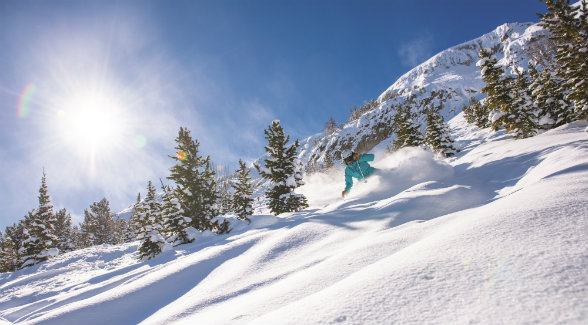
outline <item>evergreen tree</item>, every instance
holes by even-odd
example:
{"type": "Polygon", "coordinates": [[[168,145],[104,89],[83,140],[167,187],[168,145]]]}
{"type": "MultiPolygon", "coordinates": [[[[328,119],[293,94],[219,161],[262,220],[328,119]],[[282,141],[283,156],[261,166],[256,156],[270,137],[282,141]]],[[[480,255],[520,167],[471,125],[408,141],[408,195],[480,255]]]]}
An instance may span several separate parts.
{"type": "Polygon", "coordinates": [[[91,210],[85,209],[84,212],[84,221],[80,225],[80,243],[83,249],[95,245],[96,241],[96,234],[98,227],[98,218],[91,210]]]}
{"type": "Polygon", "coordinates": [[[526,138],[535,135],[538,128],[538,110],[532,99],[532,92],[530,88],[530,83],[527,74],[515,68],[517,76],[512,87],[514,96],[512,106],[513,118],[509,120],[510,124],[506,126],[507,131],[513,131],[515,138],[526,138]]]}
{"type": "Polygon", "coordinates": [[[588,12],[588,8],[585,0],[582,1],[579,7],[570,6],[570,0],[540,0],[546,3],[548,11],[545,15],[538,15],[541,19],[541,25],[551,32],[551,38],[554,42],[556,46],[556,57],[555,74],[560,80],[564,81],[561,86],[560,93],[564,94],[567,101],[573,103],[574,110],[577,119],[588,118],[588,12]]]}
{"type": "Polygon", "coordinates": [[[251,178],[249,174],[249,170],[243,161],[239,160],[240,167],[237,171],[237,179],[233,186],[235,190],[233,201],[233,209],[239,220],[246,220],[249,224],[251,221],[250,217],[253,213],[253,202],[254,200],[252,196],[253,192],[253,186],[251,183],[251,178]]]}
{"type": "Polygon", "coordinates": [[[218,186],[218,191],[220,196],[219,203],[219,212],[222,216],[233,212],[232,207],[232,199],[231,187],[230,182],[231,184],[230,176],[225,176],[217,179],[218,186]]]}
{"type": "Polygon", "coordinates": [[[140,226],[140,225],[137,219],[137,210],[142,201],[141,197],[141,193],[139,193],[137,197],[137,201],[136,202],[133,206],[133,212],[131,216],[129,217],[129,221],[127,227],[127,231],[125,239],[125,242],[131,242],[136,240],[137,234],[137,230],[140,226]]]}
{"type": "Polygon", "coordinates": [[[36,264],[46,260],[51,257],[56,256],[59,252],[57,248],[58,239],[55,235],[55,229],[56,219],[51,202],[51,198],[48,193],[46,178],[46,173],[43,171],[42,183],[39,192],[39,207],[29,214],[29,219],[24,230],[25,239],[22,244],[20,251],[21,258],[19,267],[22,268],[36,264]]]}
{"type": "Polygon", "coordinates": [[[449,135],[449,128],[438,111],[428,108],[426,111],[426,123],[425,138],[424,142],[434,151],[439,153],[446,157],[450,157],[456,154],[458,151],[453,145],[453,141],[449,135]]]}
{"type": "Polygon", "coordinates": [[[327,152],[325,152],[324,155],[324,169],[327,170],[328,170],[334,167],[334,162],[332,156],[327,152]]]}
{"type": "Polygon", "coordinates": [[[57,237],[57,247],[62,253],[71,251],[75,249],[73,231],[71,219],[71,215],[64,209],[60,209],[56,214],[56,219],[55,234],[57,237]]]}
{"type": "Polygon", "coordinates": [[[162,211],[164,223],[164,228],[166,229],[168,236],[168,241],[172,246],[176,246],[194,241],[194,236],[196,229],[190,226],[192,219],[184,216],[184,212],[177,196],[176,190],[172,189],[171,187],[162,185],[163,192],[162,201],[162,211]]]}
{"type": "Polygon", "coordinates": [[[0,231],[0,273],[7,272],[11,272],[16,270],[18,262],[18,257],[15,249],[15,245],[12,239],[9,234],[3,235],[0,231]]]}
{"type": "Polygon", "coordinates": [[[471,97],[468,104],[464,105],[463,109],[464,117],[468,123],[473,124],[480,128],[486,128],[490,126],[489,119],[489,112],[487,106],[483,104],[477,100],[473,97],[471,97]]]}
{"type": "Polygon", "coordinates": [[[298,139],[292,145],[288,145],[290,137],[285,135],[282,127],[279,121],[274,121],[264,132],[269,145],[264,147],[269,157],[265,159],[265,166],[262,168],[255,166],[262,177],[272,182],[272,187],[265,193],[269,200],[269,207],[273,214],[277,215],[287,212],[296,212],[308,207],[307,199],[304,195],[294,193],[294,189],[304,184],[302,180],[302,165],[297,158],[297,151],[299,144],[298,139]]]}
{"type": "Polygon", "coordinates": [[[487,49],[481,48],[478,54],[480,59],[477,63],[481,70],[481,74],[485,84],[481,91],[487,95],[485,104],[490,111],[490,125],[495,131],[512,124],[512,120],[516,118],[516,112],[513,108],[513,97],[511,85],[513,84],[512,77],[504,77],[504,69],[498,65],[498,59],[487,49]]]}
{"type": "Polygon", "coordinates": [[[328,136],[334,133],[337,129],[337,125],[334,119],[331,117],[327,123],[325,123],[324,132],[325,135],[328,136]]]}
{"type": "Polygon", "coordinates": [[[98,202],[94,202],[90,207],[92,213],[95,217],[96,227],[93,229],[94,233],[94,245],[111,244],[115,244],[114,236],[115,226],[114,219],[114,215],[111,211],[109,204],[109,201],[105,198],[98,202]]]}
{"type": "Polygon", "coordinates": [[[393,118],[393,127],[396,134],[396,138],[392,144],[392,149],[397,150],[404,147],[415,147],[421,145],[424,140],[418,125],[415,123],[416,115],[411,110],[410,104],[405,106],[400,106],[396,107],[396,112],[393,118]]]}
{"type": "Polygon", "coordinates": [[[463,115],[467,123],[472,124],[476,122],[476,119],[473,105],[476,101],[474,97],[471,97],[469,103],[464,105],[462,109],[463,115]]]}
{"type": "Polygon", "coordinates": [[[137,235],[137,239],[141,241],[141,243],[138,249],[140,260],[147,260],[152,258],[161,253],[167,243],[163,235],[164,230],[160,204],[156,199],[156,190],[151,181],[149,181],[146,196],[137,209],[137,219],[140,225],[137,235]]]}
{"type": "Polygon", "coordinates": [[[200,231],[213,230],[212,219],[219,215],[218,206],[219,195],[214,178],[215,173],[210,166],[210,157],[205,158],[199,155],[199,145],[198,141],[192,139],[189,129],[180,128],[178,136],[175,140],[178,145],[174,148],[178,150],[175,156],[168,156],[177,162],[170,170],[171,174],[168,178],[176,183],[177,187],[176,194],[186,217],[191,218],[191,226],[200,231]]]}
{"type": "Polygon", "coordinates": [[[18,252],[22,245],[21,244],[24,239],[24,226],[22,221],[18,222],[20,223],[5,228],[5,232],[3,242],[0,246],[0,264],[1,264],[0,268],[5,270],[0,272],[11,272],[17,270],[19,266],[20,256],[18,252]]]}
{"type": "Polygon", "coordinates": [[[529,72],[531,80],[530,89],[532,89],[532,98],[535,105],[539,109],[537,122],[542,128],[547,129],[557,127],[570,122],[573,120],[573,114],[569,104],[565,101],[563,93],[560,92],[561,86],[561,82],[555,77],[547,69],[541,72],[533,65],[529,63],[529,72]]]}
{"type": "Polygon", "coordinates": [[[114,222],[113,243],[114,244],[121,244],[125,242],[126,242],[128,231],[128,224],[126,220],[117,216],[116,220],[114,222]]]}
{"type": "Polygon", "coordinates": [[[72,235],[73,243],[75,248],[73,249],[81,249],[87,247],[85,240],[85,235],[81,229],[79,225],[74,225],[72,228],[72,235]]]}

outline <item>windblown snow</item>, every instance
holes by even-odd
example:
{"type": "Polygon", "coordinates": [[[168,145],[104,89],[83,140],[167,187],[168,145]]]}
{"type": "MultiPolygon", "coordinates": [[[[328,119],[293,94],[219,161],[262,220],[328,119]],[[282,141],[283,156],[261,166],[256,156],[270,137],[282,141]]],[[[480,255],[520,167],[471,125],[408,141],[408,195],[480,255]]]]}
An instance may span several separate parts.
{"type": "Polygon", "coordinates": [[[301,212],[274,217],[257,208],[251,225],[237,224],[228,236],[202,235],[192,244],[177,247],[145,262],[138,262],[135,244],[94,247],[65,254],[38,265],[15,272],[0,274],[0,324],[408,324],[586,324],[588,318],[588,135],[586,123],[572,123],[525,140],[514,140],[503,134],[496,134],[467,125],[459,114],[450,123],[461,152],[455,158],[443,159],[421,149],[406,149],[389,155],[381,148],[374,149],[379,174],[362,183],[356,183],[347,199],[339,198],[344,186],[342,170],[308,176],[301,190],[308,197],[311,207],[301,212]]]}

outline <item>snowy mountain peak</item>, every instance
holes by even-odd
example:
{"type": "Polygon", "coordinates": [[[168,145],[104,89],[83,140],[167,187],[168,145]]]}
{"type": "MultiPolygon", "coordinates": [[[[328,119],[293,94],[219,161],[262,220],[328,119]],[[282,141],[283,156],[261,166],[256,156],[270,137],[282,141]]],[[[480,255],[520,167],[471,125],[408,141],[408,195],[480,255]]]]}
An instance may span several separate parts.
{"type": "Polygon", "coordinates": [[[473,40],[457,45],[441,52],[404,74],[377,98],[379,105],[356,120],[347,122],[342,129],[328,135],[317,135],[307,138],[302,144],[301,159],[311,165],[324,165],[327,160],[339,161],[339,154],[344,148],[362,152],[368,151],[379,145],[384,148],[391,143],[394,138],[391,125],[396,106],[411,103],[420,114],[419,121],[424,129],[424,119],[423,110],[428,106],[433,106],[439,109],[442,116],[447,122],[459,113],[472,96],[481,99],[480,91],[484,84],[479,69],[476,65],[478,59],[478,51],[482,47],[491,49],[501,63],[513,74],[515,68],[527,70],[529,60],[542,63],[552,57],[554,47],[548,37],[548,32],[536,24],[528,23],[507,23],[498,27],[493,31],[473,40]]]}

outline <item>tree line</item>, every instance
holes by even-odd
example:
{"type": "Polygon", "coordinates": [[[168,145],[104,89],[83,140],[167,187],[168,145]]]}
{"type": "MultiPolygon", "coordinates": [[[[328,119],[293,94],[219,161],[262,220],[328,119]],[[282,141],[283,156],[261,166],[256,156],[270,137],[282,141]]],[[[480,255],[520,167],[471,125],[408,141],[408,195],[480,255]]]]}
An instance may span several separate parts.
{"type": "MultiPolygon", "coordinates": [[[[180,127],[176,141],[176,153],[168,156],[176,163],[170,168],[170,175],[166,177],[172,184],[165,184],[162,180],[159,194],[152,180],[148,181],[144,197],[139,193],[129,220],[115,217],[106,198],[94,203],[84,211],[84,221],[79,225],[72,225],[71,215],[64,209],[57,211],[52,206],[47,184],[47,176],[44,170],[39,193],[39,206],[27,214],[24,219],[0,232],[0,272],[13,271],[37,264],[63,253],[96,245],[109,244],[114,245],[138,240],[138,259],[147,260],[172,247],[193,242],[201,232],[208,231],[218,234],[225,234],[231,231],[230,221],[225,217],[230,213],[235,219],[250,222],[253,214],[254,190],[249,168],[240,158],[238,171],[228,177],[218,178],[209,156],[203,157],[199,151],[199,142],[192,137],[188,129],[180,127]]],[[[279,121],[275,121],[264,131],[269,144],[265,148],[267,155],[263,165],[255,165],[261,176],[269,181],[266,193],[270,210],[276,215],[287,212],[293,212],[309,207],[303,195],[294,193],[294,189],[302,185],[302,164],[297,158],[299,144],[298,140],[291,144],[279,121]]]]}

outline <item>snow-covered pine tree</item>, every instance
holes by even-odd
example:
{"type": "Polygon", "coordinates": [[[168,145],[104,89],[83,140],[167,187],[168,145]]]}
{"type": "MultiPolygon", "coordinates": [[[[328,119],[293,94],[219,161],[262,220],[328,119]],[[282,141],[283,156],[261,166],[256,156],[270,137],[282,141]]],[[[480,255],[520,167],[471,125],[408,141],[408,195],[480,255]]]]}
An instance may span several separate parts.
{"type": "Polygon", "coordinates": [[[0,273],[7,272],[11,272],[16,270],[17,266],[18,258],[17,253],[15,248],[15,244],[10,235],[11,234],[2,235],[2,232],[0,232],[0,273]]]}
{"type": "Polygon", "coordinates": [[[486,84],[482,87],[481,91],[486,94],[485,104],[488,108],[490,112],[490,125],[495,131],[512,124],[512,120],[516,118],[516,112],[513,108],[512,104],[514,95],[513,97],[511,86],[513,82],[511,77],[504,77],[505,70],[498,63],[497,58],[493,55],[489,49],[481,48],[478,54],[480,58],[476,65],[480,67],[482,78],[486,84]]]}
{"type": "Polygon", "coordinates": [[[134,205],[133,206],[133,212],[129,219],[127,227],[127,230],[125,238],[125,242],[131,242],[136,240],[137,234],[137,230],[140,226],[140,225],[137,218],[137,210],[140,205],[142,201],[141,197],[141,193],[138,193],[137,199],[134,205]]]}
{"type": "Polygon", "coordinates": [[[86,247],[85,236],[80,227],[80,225],[74,225],[72,228],[73,239],[73,243],[75,247],[75,250],[84,248],[86,247]]]}
{"type": "Polygon", "coordinates": [[[532,91],[530,87],[530,83],[528,78],[528,74],[515,68],[516,75],[517,75],[515,80],[514,78],[512,87],[514,96],[512,104],[513,108],[513,119],[507,119],[510,124],[505,126],[507,131],[513,131],[515,138],[526,138],[535,135],[539,128],[538,121],[538,109],[532,99],[532,91]]]}
{"type": "Polygon", "coordinates": [[[56,247],[58,242],[55,232],[56,217],[51,204],[51,198],[48,192],[45,170],[43,172],[42,182],[39,191],[39,207],[29,214],[29,219],[25,226],[25,240],[23,241],[20,253],[21,258],[19,267],[22,268],[36,264],[58,255],[59,251],[56,247]]]}
{"type": "Polygon", "coordinates": [[[109,201],[105,198],[98,202],[95,202],[89,207],[96,218],[96,226],[94,236],[94,245],[111,244],[115,244],[114,237],[115,224],[114,221],[114,215],[111,211],[109,204],[109,201]]]}
{"type": "Polygon", "coordinates": [[[564,81],[560,90],[565,96],[565,98],[573,104],[576,119],[583,119],[588,117],[588,9],[586,1],[582,0],[579,6],[570,6],[570,0],[540,0],[546,3],[548,11],[545,15],[538,14],[541,19],[540,25],[544,27],[551,32],[552,36],[550,37],[554,42],[556,46],[556,63],[554,69],[558,78],[564,81]]]}
{"type": "Polygon", "coordinates": [[[56,215],[56,219],[55,234],[58,240],[57,247],[61,253],[72,251],[75,249],[74,238],[72,224],[71,220],[71,216],[65,208],[57,211],[56,215]]]}
{"type": "Polygon", "coordinates": [[[170,170],[172,174],[167,178],[174,181],[177,187],[176,195],[177,195],[185,215],[192,219],[191,226],[201,232],[208,230],[213,230],[212,219],[219,215],[218,206],[219,195],[214,180],[214,172],[210,167],[210,156],[205,158],[199,155],[199,144],[197,140],[193,140],[188,129],[181,127],[177,138],[175,138],[177,154],[168,156],[177,162],[170,170]]]}
{"type": "Polygon", "coordinates": [[[24,231],[25,227],[25,220],[20,220],[19,222],[5,228],[5,237],[10,237],[13,243],[13,246],[16,257],[14,268],[18,268],[18,264],[20,260],[19,250],[21,249],[22,243],[25,239],[24,231]]]}
{"type": "Polygon", "coordinates": [[[332,156],[327,152],[325,152],[324,155],[324,170],[328,170],[334,167],[334,162],[332,156]]]}
{"type": "Polygon", "coordinates": [[[98,221],[96,216],[90,209],[84,209],[84,219],[80,226],[81,244],[83,248],[94,246],[96,241],[95,236],[98,226],[98,221]]]}
{"type": "Polygon", "coordinates": [[[233,196],[231,192],[231,176],[225,176],[217,178],[218,189],[220,197],[219,202],[219,214],[224,215],[228,214],[233,212],[232,204],[233,196]]]}
{"type": "Polygon", "coordinates": [[[471,97],[468,104],[464,105],[463,109],[464,117],[468,123],[473,124],[480,128],[486,128],[490,126],[489,119],[488,120],[489,114],[487,107],[475,98],[475,97],[471,97]]]}
{"type": "Polygon", "coordinates": [[[269,200],[269,205],[271,212],[275,215],[287,212],[296,212],[308,207],[307,199],[304,195],[294,193],[294,189],[304,184],[302,180],[302,164],[297,158],[297,151],[299,144],[297,139],[293,144],[288,145],[290,137],[285,135],[282,127],[279,121],[273,121],[271,125],[264,131],[268,144],[265,148],[268,155],[264,162],[264,167],[255,166],[262,177],[271,181],[273,186],[265,193],[269,200]]]}
{"type": "Polygon", "coordinates": [[[156,198],[156,190],[151,181],[149,181],[145,198],[137,209],[137,219],[140,225],[137,235],[137,239],[141,241],[141,243],[138,249],[140,260],[149,260],[163,251],[167,245],[168,245],[164,236],[164,230],[160,204],[156,198]]]}
{"type": "MultiPolygon", "coordinates": [[[[202,174],[202,179],[205,185],[204,188],[210,189],[209,190],[210,195],[203,197],[204,206],[209,206],[213,215],[219,216],[221,213],[221,196],[218,184],[216,178],[216,172],[209,159],[206,163],[204,170],[202,174]]],[[[233,229],[230,227],[230,223],[226,218],[221,222],[219,217],[212,217],[210,224],[210,230],[216,234],[228,234],[233,229]]],[[[230,205],[230,198],[228,203],[230,205]]]]}
{"type": "Polygon", "coordinates": [[[476,99],[473,97],[471,97],[469,102],[468,104],[464,104],[462,108],[463,115],[466,122],[470,124],[474,124],[476,121],[473,105],[471,104],[475,103],[476,99]]]}
{"type": "Polygon", "coordinates": [[[164,223],[164,227],[167,233],[167,240],[172,246],[176,246],[187,243],[193,242],[195,238],[196,229],[191,226],[191,218],[184,216],[184,212],[178,198],[176,193],[177,189],[174,189],[169,186],[165,186],[162,184],[163,195],[162,196],[162,212],[164,223]]]}
{"type": "Polygon", "coordinates": [[[117,216],[115,220],[114,221],[114,227],[113,238],[114,244],[121,244],[125,242],[127,237],[128,231],[128,223],[125,219],[118,216],[117,216]]]}
{"type": "Polygon", "coordinates": [[[570,108],[570,105],[564,100],[564,95],[561,91],[561,83],[549,70],[545,69],[541,72],[532,64],[529,64],[529,72],[531,80],[530,89],[532,89],[532,98],[535,105],[538,109],[538,123],[541,128],[546,129],[554,128],[573,121],[573,112],[570,108]]]}
{"type": "Polygon", "coordinates": [[[251,180],[250,173],[244,162],[240,158],[239,163],[239,168],[236,173],[237,177],[233,185],[234,190],[233,201],[233,210],[239,220],[246,220],[249,224],[252,220],[248,217],[253,214],[253,202],[254,200],[252,196],[253,192],[253,187],[251,180]]]}
{"type": "Polygon", "coordinates": [[[331,117],[327,123],[325,123],[324,130],[324,132],[323,130],[325,136],[329,136],[335,132],[336,132],[337,129],[337,125],[334,119],[331,117]]]}
{"type": "Polygon", "coordinates": [[[423,144],[424,139],[419,127],[416,123],[416,115],[412,112],[410,103],[409,105],[396,106],[396,112],[393,117],[393,127],[395,131],[396,137],[392,144],[392,150],[394,151],[404,147],[416,147],[423,144]]]}
{"type": "Polygon", "coordinates": [[[450,131],[442,116],[440,115],[438,111],[428,107],[425,112],[426,116],[425,144],[429,146],[434,151],[446,157],[450,157],[456,154],[458,151],[453,145],[453,141],[449,135],[450,131]]]}
{"type": "Polygon", "coordinates": [[[11,272],[16,270],[18,265],[18,256],[15,242],[12,239],[7,227],[7,232],[4,236],[0,231],[0,273],[7,272],[11,272]]]}

